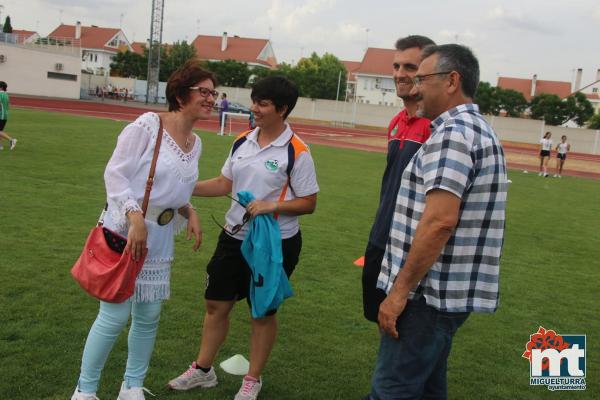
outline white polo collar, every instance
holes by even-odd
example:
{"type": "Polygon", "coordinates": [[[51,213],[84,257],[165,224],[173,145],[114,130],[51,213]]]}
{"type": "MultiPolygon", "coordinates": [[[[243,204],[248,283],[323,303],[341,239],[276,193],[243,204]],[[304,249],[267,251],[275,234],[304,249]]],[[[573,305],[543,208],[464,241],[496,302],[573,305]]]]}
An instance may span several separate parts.
{"type": "MultiPolygon", "coordinates": [[[[288,144],[291,139],[293,135],[293,132],[290,127],[287,121],[285,124],[286,128],[275,140],[265,147],[266,148],[271,146],[282,147],[288,144]]],[[[257,138],[260,128],[258,127],[251,132],[251,133],[247,135],[247,139],[257,144],[258,146],[257,138]]]]}

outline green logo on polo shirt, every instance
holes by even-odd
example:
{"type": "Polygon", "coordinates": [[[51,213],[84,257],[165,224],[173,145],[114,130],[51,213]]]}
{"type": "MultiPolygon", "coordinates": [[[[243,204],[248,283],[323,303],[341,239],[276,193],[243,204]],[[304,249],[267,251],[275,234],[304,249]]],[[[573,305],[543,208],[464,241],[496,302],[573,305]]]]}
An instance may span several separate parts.
{"type": "Polygon", "coordinates": [[[272,172],[277,171],[278,167],[278,161],[276,160],[267,160],[265,163],[265,165],[266,169],[272,172]]]}

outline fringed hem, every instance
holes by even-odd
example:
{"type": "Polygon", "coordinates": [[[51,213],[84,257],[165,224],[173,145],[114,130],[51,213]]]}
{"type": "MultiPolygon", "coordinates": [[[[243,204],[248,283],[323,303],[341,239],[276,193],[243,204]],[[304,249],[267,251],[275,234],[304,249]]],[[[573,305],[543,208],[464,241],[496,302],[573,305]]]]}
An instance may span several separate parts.
{"type": "Polygon", "coordinates": [[[174,235],[177,235],[183,231],[187,228],[188,219],[182,216],[178,213],[176,213],[173,223],[174,223],[173,228],[174,235]]]}
{"type": "Polygon", "coordinates": [[[140,303],[143,302],[153,302],[161,300],[166,300],[170,298],[170,283],[156,285],[154,284],[136,283],[135,291],[132,297],[132,302],[140,303]]]}
{"type": "Polygon", "coordinates": [[[138,275],[136,281],[134,294],[132,298],[132,302],[151,302],[168,299],[170,296],[170,266],[172,258],[165,259],[159,258],[146,259],[142,269],[138,275]]]}

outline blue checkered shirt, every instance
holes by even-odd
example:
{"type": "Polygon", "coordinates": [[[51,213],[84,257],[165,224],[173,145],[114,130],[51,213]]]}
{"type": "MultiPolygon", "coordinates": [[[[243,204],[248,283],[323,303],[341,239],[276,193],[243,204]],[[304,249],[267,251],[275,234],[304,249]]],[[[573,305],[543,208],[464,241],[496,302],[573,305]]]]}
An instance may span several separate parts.
{"type": "Polygon", "coordinates": [[[400,270],[404,266],[420,219],[425,207],[426,195],[430,190],[439,189],[450,192],[461,199],[460,213],[458,225],[427,274],[410,294],[411,300],[424,295],[427,304],[441,311],[454,312],[494,312],[498,305],[499,289],[499,266],[504,234],[507,181],[505,161],[502,147],[495,133],[482,116],[476,104],[464,104],[445,112],[433,121],[431,136],[415,155],[404,171],[396,203],[390,235],[378,280],[377,287],[389,293],[400,270]]]}

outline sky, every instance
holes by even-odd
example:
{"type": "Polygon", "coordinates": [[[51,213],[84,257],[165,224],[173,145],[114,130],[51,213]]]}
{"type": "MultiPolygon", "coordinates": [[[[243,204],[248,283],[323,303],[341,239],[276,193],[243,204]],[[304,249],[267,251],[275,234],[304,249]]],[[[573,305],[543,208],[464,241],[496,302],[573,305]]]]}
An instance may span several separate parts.
{"type": "MultiPolygon", "coordinates": [[[[182,40],[192,41],[198,34],[221,35],[225,30],[229,35],[270,39],[279,62],[295,63],[303,56],[328,52],[343,60],[360,61],[367,47],[393,48],[396,39],[411,34],[424,34],[440,44],[453,42],[469,46],[480,60],[481,80],[496,85],[498,76],[529,78],[536,73],[539,79],[573,82],[576,68],[583,68],[583,84],[595,81],[600,64],[600,0],[557,1],[521,0],[490,1],[486,0],[421,0],[415,1],[391,0],[212,0],[164,0],[163,42],[182,40]]],[[[45,36],[61,23],[73,24],[80,20],[83,25],[122,28],[129,41],[144,41],[150,36],[151,0],[0,0],[1,22],[9,14],[14,29],[34,30],[45,36]]]]}

